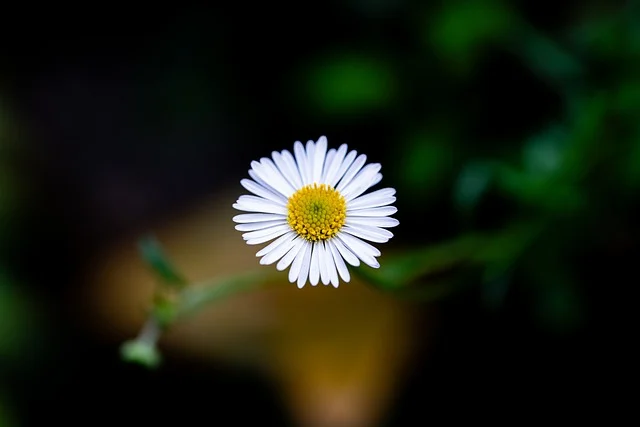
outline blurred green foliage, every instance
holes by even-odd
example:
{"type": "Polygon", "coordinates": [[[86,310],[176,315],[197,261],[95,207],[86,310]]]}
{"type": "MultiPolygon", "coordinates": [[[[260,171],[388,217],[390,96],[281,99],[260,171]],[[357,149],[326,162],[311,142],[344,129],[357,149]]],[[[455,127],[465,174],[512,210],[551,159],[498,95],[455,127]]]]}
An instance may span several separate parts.
{"type": "Polygon", "coordinates": [[[483,0],[461,1],[453,1],[443,2],[441,9],[434,14],[429,14],[424,27],[426,31],[425,38],[429,47],[437,53],[456,71],[460,73],[468,73],[487,45],[498,42],[509,36],[514,26],[514,15],[510,10],[506,2],[498,0],[483,0]]]}
{"type": "Polygon", "coordinates": [[[11,427],[17,425],[15,418],[12,412],[8,403],[3,400],[3,395],[0,389],[0,427],[11,427]]]}
{"type": "Polygon", "coordinates": [[[387,107],[397,95],[397,83],[389,61],[372,55],[363,55],[359,53],[347,53],[320,58],[300,74],[303,76],[301,93],[310,106],[322,114],[340,115],[373,111],[387,107]]]}
{"type": "Polygon", "coordinates": [[[156,238],[152,236],[148,236],[139,240],[138,245],[140,254],[144,261],[150,266],[152,270],[158,277],[163,284],[174,286],[180,288],[188,283],[186,279],[179,273],[166,256],[162,248],[156,238]]]}
{"type": "Polygon", "coordinates": [[[410,132],[403,140],[402,156],[399,160],[402,164],[402,174],[398,177],[401,184],[407,193],[407,198],[418,203],[422,203],[427,195],[437,193],[453,177],[449,175],[455,165],[456,155],[450,143],[452,138],[447,131],[441,128],[435,127],[423,130],[410,132]],[[416,194],[419,197],[411,197],[416,194]]]}
{"type": "MultiPolygon", "coordinates": [[[[579,266],[573,261],[585,252],[585,242],[606,241],[602,226],[636,202],[640,167],[640,127],[636,115],[640,104],[638,39],[638,15],[630,19],[628,9],[612,7],[608,13],[578,25],[579,31],[567,28],[566,35],[547,35],[524,22],[516,12],[497,0],[469,2],[448,2],[434,15],[429,15],[428,36],[430,46],[459,71],[458,78],[473,78],[474,66],[488,45],[508,51],[526,65],[532,74],[553,89],[563,101],[563,108],[545,126],[514,144],[508,155],[462,157],[452,155],[467,146],[455,133],[444,137],[419,132],[409,136],[403,150],[402,182],[410,197],[421,194],[421,202],[433,196],[433,189],[444,186],[452,190],[451,203],[463,224],[473,224],[474,218],[498,201],[511,207],[510,213],[500,219],[497,229],[480,231],[473,226],[460,228],[460,234],[444,242],[387,255],[380,270],[362,269],[357,271],[380,288],[413,298],[434,299],[479,281],[487,307],[499,308],[513,283],[517,283],[530,293],[531,312],[541,324],[557,331],[571,330],[581,324],[586,310],[579,266]],[[457,170],[457,177],[449,177],[451,168],[457,170]],[[611,203],[623,211],[606,209],[611,203]]],[[[522,115],[530,112],[526,98],[522,100],[522,115]]]]}

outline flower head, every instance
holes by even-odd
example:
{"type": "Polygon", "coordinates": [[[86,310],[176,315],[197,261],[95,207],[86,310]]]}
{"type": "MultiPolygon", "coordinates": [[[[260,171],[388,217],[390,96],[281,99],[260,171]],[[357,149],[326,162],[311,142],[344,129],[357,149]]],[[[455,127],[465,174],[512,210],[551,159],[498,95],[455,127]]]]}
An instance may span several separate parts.
{"type": "Polygon", "coordinates": [[[253,195],[242,195],[232,207],[249,213],[234,216],[237,230],[244,232],[243,237],[247,244],[254,245],[274,241],[256,253],[262,265],[277,263],[276,268],[281,271],[290,266],[288,278],[302,288],[308,280],[314,286],[320,282],[338,287],[340,277],[345,283],[351,279],[346,263],[358,267],[361,261],[373,268],[379,267],[376,257],[380,256],[380,251],[364,240],[377,243],[387,242],[394,235],[385,228],[395,227],[399,222],[390,216],[398,211],[390,204],[396,201],[394,188],[386,188],[363,194],[382,179],[380,163],[365,164],[367,155],[347,150],[347,144],[327,151],[327,139],[323,135],[317,142],[307,141],[306,148],[297,140],[294,145],[293,154],[287,150],[272,153],[272,157],[252,162],[249,176],[253,179],[242,179],[241,184],[253,195]]]}

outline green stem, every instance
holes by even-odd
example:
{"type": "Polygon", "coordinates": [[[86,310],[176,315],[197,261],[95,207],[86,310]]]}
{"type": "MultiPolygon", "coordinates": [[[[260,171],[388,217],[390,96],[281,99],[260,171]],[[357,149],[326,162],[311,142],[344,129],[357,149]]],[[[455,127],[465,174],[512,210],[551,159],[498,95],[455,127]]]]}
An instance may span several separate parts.
{"type": "Polygon", "coordinates": [[[181,318],[194,314],[207,305],[224,300],[235,295],[257,289],[267,284],[281,283],[276,279],[281,278],[281,274],[269,273],[252,271],[247,273],[216,279],[186,287],[179,291],[174,300],[169,302],[165,299],[157,299],[144,325],[136,338],[124,343],[121,348],[122,358],[127,361],[138,363],[151,368],[157,366],[160,361],[160,355],[157,349],[157,344],[163,332],[181,318]]]}
{"type": "Polygon", "coordinates": [[[257,289],[268,283],[278,283],[275,279],[280,278],[281,274],[251,271],[247,273],[216,279],[187,287],[180,292],[175,307],[175,318],[193,314],[205,306],[235,295],[257,289]]]}

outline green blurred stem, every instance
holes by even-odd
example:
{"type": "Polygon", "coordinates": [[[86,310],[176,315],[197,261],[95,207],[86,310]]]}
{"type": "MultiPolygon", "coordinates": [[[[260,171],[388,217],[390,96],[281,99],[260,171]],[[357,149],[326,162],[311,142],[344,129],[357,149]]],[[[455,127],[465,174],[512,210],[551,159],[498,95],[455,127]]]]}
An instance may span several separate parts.
{"type": "Polygon", "coordinates": [[[121,354],[123,359],[130,362],[138,363],[151,368],[157,366],[160,360],[160,355],[157,349],[157,344],[164,331],[180,319],[194,314],[205,307],[212,304],[242,293],[258,289],[268,284],[281,283],[275,279],[281,278],[279,274],[253,271],[232,276],[215,279],[199,284],[195,284],[185,287],[178,291],[169,299],[162,296],[169,291],[174,291],[176,288],[160,285],[157,291],[158,295],[146,321],[137,337],[133,340],[125,342],[121,348],[121,354]]]}
{"type": "Polygon", "coordinates": [[[155,347],[160,336],[162,332],[162,329],[159,323],[157,318],[154,316],[150,316],[146,321],[143,327],[135,340],[139,343],[146,346],[155,347]]]}
{"type": "Polygon", "coordinates": [[[179,294],[179,298],[176,302],[174,314],[175,318],[194,314],[204,307],[210,304],[241,293],[251,291],[260,288],[269,283],[279,283],[275,279],[280,278],[281,274],[251,271],[249,272],[223,278],[216,279],[184,288],[179,294]]]}

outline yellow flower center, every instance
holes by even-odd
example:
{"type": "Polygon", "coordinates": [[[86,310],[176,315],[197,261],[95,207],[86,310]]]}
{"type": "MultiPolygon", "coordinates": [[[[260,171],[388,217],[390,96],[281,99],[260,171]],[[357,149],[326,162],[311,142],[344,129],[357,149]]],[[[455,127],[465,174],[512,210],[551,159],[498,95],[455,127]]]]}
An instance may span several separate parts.
{"type": "Polygon", "coordinates": [[[312,184],[299,189],[289,198],[287,207],[288,211],[287,221],[293,230],[300,236],[310,241],[317,241],[330,239],[338,233],[345,223],[346,219],[346,201],[340,193],[326,184],[312,184]]]}

